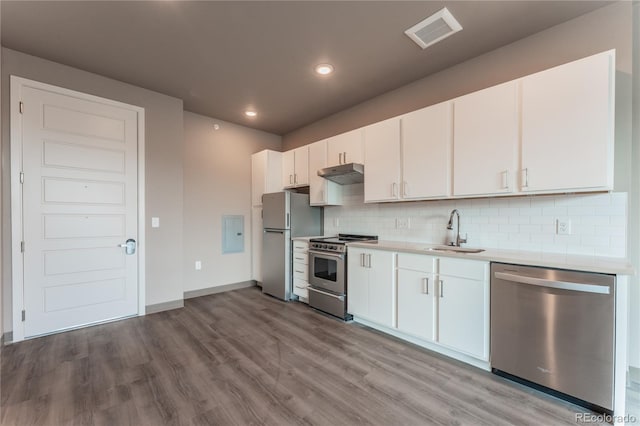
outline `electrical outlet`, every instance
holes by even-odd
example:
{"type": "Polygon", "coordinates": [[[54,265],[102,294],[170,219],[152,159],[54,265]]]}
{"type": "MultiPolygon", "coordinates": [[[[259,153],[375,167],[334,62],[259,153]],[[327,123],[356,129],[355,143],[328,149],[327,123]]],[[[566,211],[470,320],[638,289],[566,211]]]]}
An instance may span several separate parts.
{"type": "Polygon", "coordinates": [[[158,228],[160,226],[159,217],[152,217],[152,219],[151,224],[152,228],[158,228]]]}
{"type": "Polygon", "coordinates": [[[564,218],[562,219],[557,219],[556,224],[556,233],[559,235],[571,235],[571,220],[569,219],[564,218]]]}
{"type": "Polygon", "coordinates": [[[396,229],[410,229],[410,219],[408,218],[396,218],[396,229]]]}
{"type": "Polygon", "coordinates": [[[198,260],[199,261],[195,261],[195,270],[201,270],[202,268],[202,262],[198,260]]]}

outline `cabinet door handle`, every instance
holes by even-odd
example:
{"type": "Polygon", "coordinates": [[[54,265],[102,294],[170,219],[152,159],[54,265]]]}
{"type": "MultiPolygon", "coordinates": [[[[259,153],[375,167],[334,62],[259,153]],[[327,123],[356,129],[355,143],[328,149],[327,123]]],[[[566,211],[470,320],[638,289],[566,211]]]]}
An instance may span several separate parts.
{"type": "Polygon", "coordinates": [[[289,183],[292,184],[293,182],[293,175],[291,174],[290,174],[289,178],[290,176],[289,183]]]}
{"type": "Polygon", "coordinates": [[[440,297],[443,298],[443,280],[439,280],[440,290],[440,297]]]}
{"type": "Polygon", "coordinates": [[[343,164],[342,159],[343,153],[339,153],[339,164],[343,164]]]}
{"type": "Polygon", "coordinates": [[[426,277],[424,278],[423,279],[423,294],[427,295],[429,294],[428,289],[428,285],[429,279],[430,278],[426,277]]]}
{"type": "Polygon", "coordinates": [[[408,196],[408,183],[405,181],[403,181],[402,188],[403,196],[408,196]]]}
{"type": "Polygon", "coordinates": [[[509,189],[509,172],[510,171],[507,170],[503,171],[503,189],[509,189]]]}
{"type": "Polygon", "coordinates": [[[304,273],[304,271],[298,270],[293,270],[297,273],[304,273]]]}
{"type": "Polygon", "coordinates": [[[528,172],[528,168],[524,168],[523,170],[524,176],[524,180],[523,187],[524,187],[528,188],[529,186],[528,172]]]}
{"type": "Polygon", "coordinates": [[[299,183],[297,181],[297,174],[294,174],[294,184],[295,184],[299,183]]]}
{"type": "Polygon", "coordinates": [[[368,259],[367,263],[367,267],[370,268],[371,268],[371,254],[367,254],[367,259],[368,259]]]}
{"type": "Polygon", "coordinates": [[[347,162],[347,152],[343,152],[343,157],[345,165],[347,162]]]}
{"type": "Polygon", "coordinates": [[[363,267],[365,266],[365,262],[364,259],[365,255],[366,254],[362,253],[360,255],[360,266],[363,267]]]}

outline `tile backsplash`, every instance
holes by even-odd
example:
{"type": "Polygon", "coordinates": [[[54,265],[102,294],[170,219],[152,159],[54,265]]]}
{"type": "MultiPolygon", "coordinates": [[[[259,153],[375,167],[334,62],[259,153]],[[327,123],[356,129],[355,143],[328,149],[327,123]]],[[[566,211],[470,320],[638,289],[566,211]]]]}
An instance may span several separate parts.
{"type": "Polygon", "coordinates": [[[502,249],[511,249],[544,252],[620,257],[626,257],[627,193],[577,194],[564,195],[507,197],[370,204],[364,204],[363,184],[343,186],[344,206],[325,207],[325,235],[341,233],[364,233],[378,235],[380,239],[389,240],[443,244],[452,239],[456,228],[452,232],[445,229],[450,213],[455,207],[461,214],[460,227],[462,236],[467,235],[468,241],[466,246],[502,249]],[[557,220],[571,221],[571,235],[560,235],[556,234],[557,220]],[[402,228],[403,222],[408,222],[410,228],[402,228]]]}

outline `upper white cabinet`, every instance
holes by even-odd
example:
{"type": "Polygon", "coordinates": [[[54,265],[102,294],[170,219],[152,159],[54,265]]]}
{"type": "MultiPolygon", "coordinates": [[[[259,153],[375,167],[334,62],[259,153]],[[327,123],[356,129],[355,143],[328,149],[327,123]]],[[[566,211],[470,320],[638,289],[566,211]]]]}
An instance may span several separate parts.
{"type": "Polygon", "coordinates": [[[400,195],[400,118],[393,118],[365,127],[364,131],[365,163],[364,186],[364,196],[365,202],[391,201],[399,199],[400,195]]]}
{"type": "Polygon", "coordinates": [[[446,102],[415,111],[402,117],[402,169],[401,198],[406,199],[418,199],[441,198],[449,196],[451,191],[451,152],[452,130],[452,102],[446,102]]]}
{"type": "Polygon", "coordinates": [[[615,56],[614,51],[609,51],[525,77],[522,82],[522,192],[542,192],[613,190],[614,132],[614,98],[615,56]]]}
{"type": "Polygon", "coordinates": [[[336,183],[323,178],[317,175],[317,170],[327,167],[327,140],[323,140],[309,145],[309,187],[310,205],[316,206],[333,205],[338,205],[342,204],[342,187],[336,183]]]}
{"type": "Polygon", "coordinates": [[[264,150],[252,155],[251,159],[252,173],[252,185],[251,189],[252,193],[252,206],[262,206],[262,195],[265,193],[276,192],[282,190],[281,170],[282,168],[282,153],[270,150],[264,150]]]}
{"type": "Polygon", "coordinates": [[[327,142],[328,146],[327,166],[332,166],[350,163],[364,163],[363,144],[363,129],[357,129],[329,138],[327,142]]]}
{"type": "Polygon", "coordinates": [[[303,146],[283,153],[282,168],[282,183],[285,188],[290,188],[310,185],[309,184],[309,146],[303,146]]]}
{"type": "Polygon", "coordinates": [[[453,196],[472,196],[510,193],[516,191],[515,178],[517,167],[518,129],[519,124],[518,117],[517,86],[515,82],[509,82],[457,98],[454,102],[454,153],[453,196]]]}

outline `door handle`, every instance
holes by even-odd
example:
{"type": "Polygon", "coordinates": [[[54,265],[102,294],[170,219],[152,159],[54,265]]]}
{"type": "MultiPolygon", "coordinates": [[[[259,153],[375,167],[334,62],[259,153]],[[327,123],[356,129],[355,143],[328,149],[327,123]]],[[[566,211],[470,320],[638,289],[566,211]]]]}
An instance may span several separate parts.
{"type": "Polygon", "coordinates": [[[135,254],[136,248],[136,240],[134,239],[129,239],[123,244],[119,244],[119,247],[125,248],[125,251],[126,255],[131,255],[135,254]]]}
{"type": "Polygon", "coordinates": [[[523,170],[524,174],[524,180],[523,187],[529,187],[528,172],[528,168],[524,168],[523,170]]]}
{"type": "Polygon", "coordinates": [[[360,265],[361,267],[365,267],[365,255],[366,254],[362,253],[360,255],[360,265]]]}
{"type": "Polygon", "coordinates": [[[299,183],[297,181],[297,174],[294,174],[294,184],[295,184],[299,183]]]}
{"type": "Polygon", "coordinates": [[[428,295],[428,285],[429,279],[430,278],[426,277],[424,278],[423,279],[423,294],[428,295]]]}
{"type": "Polygon", "coordinates": [[[343,157],[345,165],[347,162],[347,152],[343,152],[343,157]]]}
{"type": "Polygon", "coordinates": [[[341,153],[339,153],[339,163],[340,165],[343,164],[342,159],[343,154],[341,153]]]}
{"type": "Polygon", "coordinates": [[[509,170],[505,170],[502,174],[503,174],[503,189],[509,189],[509,170]]]}
{"type": "Polygon", "coordinates": [[[439,280],[440,288],[440,297],[443,298],[443,280],[439,280]]]}
{"type": "Polygon", "coordinates": [[[293,175],[291,174],[288,176],[290,177],[289,182],[291,184],[293,184],[293,175]]]}
{"type": "Polygon", "coordinates": [[[520,275],[501,272],[495,272],[495,278],[507,281],[535,286],[551,288],[562,290],[600,294],[610,294],[610,286],[602,285],[577,283],[531,277],[520,275]]]}
{"type": "Polygon", "coordinates": [[[370,268],[371,268],[371,254],[367,254],[366,257],[367,255],[367,267],[370,268]]]}
{"type": "Polygon", "coordinates": [[[408,196],[408,183],[405,181],[403,181],[403,186],[402,188],[403,196],[408,196]]]}

